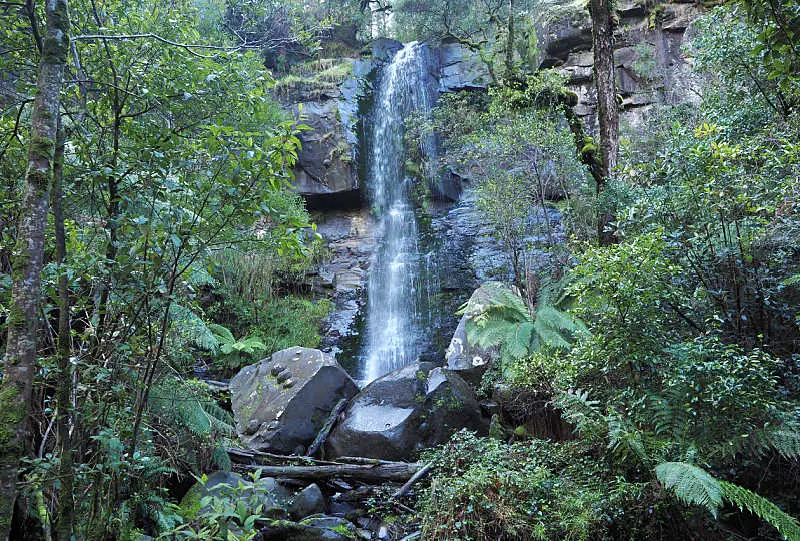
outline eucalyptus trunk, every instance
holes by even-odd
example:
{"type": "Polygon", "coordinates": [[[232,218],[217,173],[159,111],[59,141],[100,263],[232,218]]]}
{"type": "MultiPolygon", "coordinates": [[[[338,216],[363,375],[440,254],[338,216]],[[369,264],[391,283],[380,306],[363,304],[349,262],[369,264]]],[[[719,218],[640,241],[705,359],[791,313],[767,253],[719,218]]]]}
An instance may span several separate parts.
{"type": "MultiPolygon", "coordinates": [[[[600,180],[597,184],[598,193],[604,189],[606,180],[616,165],[619,145],[619,112],[616,88],[613,43],[613,37],[616,20],[610,0],[591,0],[591,9],[593,36],[594,73],[597,93],[597,110],[599,129],[600,180]]],[[[614,235],[607,231],[607,226],[615,220],[612,212],[606,211],[601,213],[598,224],[599,241],[602,246],[615,242],[614,235]]]]}
{"type": "Polygon", "coordinates": [[[0,385],[0,401],[4,405],[0,411],[0,540],[9,539],[17,487],[18,468],[24,449],[24,442],[36,365],[37,339],[41,272],[43,263],[48,206],[54,166],[61,89],[69,45],[69,17],[67,0],[47,0],[45,8],[46,16],[46,31],[38,74],[36,95],[34,100],[28,163],[23,188],[15,249],[12,261],[12,295],[8,320],[8,337],[3,379],[0,385]]]}

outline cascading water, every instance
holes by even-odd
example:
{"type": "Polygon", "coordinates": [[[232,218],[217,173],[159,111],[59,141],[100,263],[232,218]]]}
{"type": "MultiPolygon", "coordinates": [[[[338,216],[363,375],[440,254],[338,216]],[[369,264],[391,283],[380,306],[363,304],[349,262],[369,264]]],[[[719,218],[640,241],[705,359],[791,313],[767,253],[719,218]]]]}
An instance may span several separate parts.
{"type": "MultiPolygon", "coordinates": [[[[413,42],[401,49],[381,73],[376,95],[372,134],[370,177],[367,181],[370,191],[372,207],[378,218],[381,237],[368,273],[367,286],[368,303],[366,321],[366,340],[362,357],[365,361],[363,377],[368,382],[416,360],[422,351],[422,329],[429,317],[426,287],[422,283],[417,220],[411,202],[411,180],[405,173],[404,120],[412,111],[430,112],[436,98],[435,84],[428,72],[429,52],[425,45],[413,42]]],[[[427,156],[432,156],[436,146],[432,138],[423,142],[427,156]]]]}

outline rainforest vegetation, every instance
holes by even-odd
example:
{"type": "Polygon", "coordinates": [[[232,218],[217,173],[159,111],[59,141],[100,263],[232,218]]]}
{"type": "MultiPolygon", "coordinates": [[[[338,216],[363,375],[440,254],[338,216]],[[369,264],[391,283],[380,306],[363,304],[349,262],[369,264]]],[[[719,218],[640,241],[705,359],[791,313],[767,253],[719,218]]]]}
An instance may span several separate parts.
{"type": "MultiPolygon", "coordinates": [[[[664,0],[370,0],[16,0],[0,2],[0,344],[0,540],[303,539],[511,540],[516,539],[800,539],[800,4],[793,0],[710,0],[698,4],[679,51],[696,86],[691,100],[668,99],[659,83],[667,66],[657,61],[646,41],[630,42],[637,83],[657,97],[631,122],[614,54],[625,37],[625,14],[637,9],[653,32],[666,25],[664,0]],[[491,365],[473,386],[491,421],[486,433],[460,429],[442,444],[419,450],[409,463],[426,465],[411,487],[335,480],[322,491],[356,494],[362,503],[329,529],[300,530],[303,521],[270,509],[269,485],[258,470],[226,489],[191,500],[183,495],[214,472],[236,472],[237,431],[225,382],[246,366],[290,347],[320,348],[335,301],[312,280],[333,251],[316,226],[315,208],[294,188],[305,135],[313,131],[302,108],[287,107],[287,96],[299,89],[321,99],[338,89],[383,38],[460,46],[487,75],[483,87],[443,91],[433,110],[406,118],[407,172],[421,210],[434,203],[424,179],[454,170],[465,181],[502,260],[499,279],[485,282],[482,296],[459,298],[468,342],[494,355],[491,365]],[[591,112],[580,111],[585,97],[546,48],[547,36],[582,24],[591,46],[591,112]],[[423,150],[430,136],[437,140],[437,154],[423,150]]],[[[340,467],[331,457],[310,452],[279,464],[340,467]]],[[[295,491],[310,478],[275,475],[295,491]]]]}

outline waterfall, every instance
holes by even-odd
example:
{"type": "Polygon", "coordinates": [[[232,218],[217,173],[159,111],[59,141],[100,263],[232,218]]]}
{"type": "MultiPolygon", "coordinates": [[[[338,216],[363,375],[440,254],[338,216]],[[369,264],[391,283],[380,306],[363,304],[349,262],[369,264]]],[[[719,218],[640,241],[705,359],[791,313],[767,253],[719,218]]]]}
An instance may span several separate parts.
{"type": "MultiPolygon", "coordinates": [[[[373,210],[378,219],[381,240],[376,250],[368,272],[367,289],[366,339],[362,356],[365,361],[363,377],[368,382],[416,360],[422,351],[423,327],[429,319],[427,296],[419,248],[418,225],[411,199],[411,179],[405,174],[404,119],[413,111],[429,112],[437,96],[435,84],[428,72],[429,52],[425,45],[413,42],[401,49],[383,70],[378,81],[371,138],[371,165],[367,181],[373,210]]],[[[425,152],[431,157],[435,149],[433,139],[424,141],[425,152]]]]}

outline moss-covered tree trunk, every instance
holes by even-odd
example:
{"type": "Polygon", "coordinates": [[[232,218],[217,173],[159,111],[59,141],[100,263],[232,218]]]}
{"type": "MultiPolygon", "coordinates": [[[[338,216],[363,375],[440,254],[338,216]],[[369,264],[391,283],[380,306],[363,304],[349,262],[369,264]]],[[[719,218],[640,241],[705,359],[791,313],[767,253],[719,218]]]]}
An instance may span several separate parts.
{"type": "Polygon", "coordinates": [[[69,17],[67,0],[46,0],[46,35],[44,40],[33,109],[31,137],[18,226],[16,246],[12,262],[13,284],[8,326],[8,335],[3,380],[0,384],[0,520],[0,540],[8,539],[13,513],[19,464],[24,448],[24,439],[36,365],[38,315],[40,296],[40,280],[44,254],[45,236],[50,189],[52,184],[61,88],[69,46],[69,17]]]}
{"type": "MultiPolygon", "coordinates": [[[[615,79],[613,39],[616,18],[610,0],[591,0],[591,10],[593,34],[593,49],[594,71],[597,94],[597,110],[599,129],[600,174],[603,180],[596,185],[599,193],[604,187],[605,181],[617,163],[619,140],[619,117],[615,79]]],[[[610,244],[614,242],[614,234],[606,230],[615,217],[610,211],[602,211],[598,223],[600,245],[610,244]]]]}

